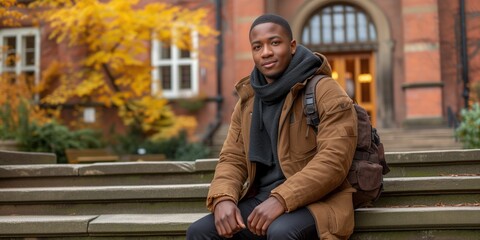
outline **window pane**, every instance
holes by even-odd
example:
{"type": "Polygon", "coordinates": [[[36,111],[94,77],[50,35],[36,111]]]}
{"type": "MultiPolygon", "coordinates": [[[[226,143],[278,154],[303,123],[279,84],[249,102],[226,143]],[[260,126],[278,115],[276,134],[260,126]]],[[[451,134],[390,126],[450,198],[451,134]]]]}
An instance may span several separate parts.
{"type": "Polygon", "coordinates": [[[191,89],[191,69],[190,65],[183,65],[179,66],[180,89],[191,89]]]}
{"type": "Polygon", "coordinates": [[[370,41],[371,40],[376,40],[376,30],[374,25],[372,24],[374,23],[370,23],[369,26],[370,41]]]}
{"type": "Polygon", "coordinates": [[[325,14],[327,15],[322,15],[322,39],[324,43],[331,43],[333,39],[332,38],[332,34],[331,30],[332,26],[331,21],[331,15],[329,14],[325,14]]]}
{"type": "Polygon", "coordinates": [[[356,40],[356,34],[355,21],[355,17],[354,13],[350,12],[346,14],[346,41],[349,42],[355,42],[356,40]]]}
{"type": "Polygon", "coordinates": [[[26,66],[31,66],[35,65],[35,37],[33,36],[26,36],[22,38],[23,49],[24,48],[22,53],[24,59],[22,59],[23,65],[26,66]]]}
{"type": "Polygon", "coordinates": [[[367,20],[365,14],[361,13],[357,13],[357,15],[358,23],[357,21],[358,27],[358,35],[359,41],[366,41],[367,39],[367,20]]]}
{"type": "Polygon", "coordinates": [[[311,19],[310,23],[311,31],[311,36],[312,44],[319,44],[320,42],[320,17],[317,15],[316,15],[311,19]]]}
{"type": "Polygon", "coordinates": [[[171,59],[171,49],[169,44],[161,43],[160,44],[160,49],[159,47],[160,52],[159,57],[160,55],[160,59],[171,59]]]}
{"type": "Polygon", "coordinates": [[[3,41],[4,41],[5,46],[4,46],[6,50],[5,50],[3,58],[6,60],[3,62],[3,66],[5,66],[7,70],[10,67],[15,67],[16,65],[17,60],[16,49],[16,37],[4,37],[3,41]]]}
{"type": "Polygon", "coordinates": [[[338,43],[342,43],[345,41],[344,26],[344,21],[343,14],[341,13],[335,13],[333,17],[334,17],[333,24],[334,22],[334,36],[335,40],[334,41],[338,43]]]}
{"type": "Polygon", "coordinates": [[[165,90],[170,90],[172,89],[171,72],[171,67],[169,66],[161,66],[159,67],[160,75],[161,88],[165,90]]]}
{"type": "Polygon", "coordinates": [[[305,44],[310,44],[310,41],[309,36],[310,32],[309,27],[305,27],[303,30],[302,37],[302,43],[305,44]]]}
{"type": "Polygon", "coordinates": [[[188,50],[181,49],[180,52],[180,58],[190,58],[190,51],[188,50]]]}

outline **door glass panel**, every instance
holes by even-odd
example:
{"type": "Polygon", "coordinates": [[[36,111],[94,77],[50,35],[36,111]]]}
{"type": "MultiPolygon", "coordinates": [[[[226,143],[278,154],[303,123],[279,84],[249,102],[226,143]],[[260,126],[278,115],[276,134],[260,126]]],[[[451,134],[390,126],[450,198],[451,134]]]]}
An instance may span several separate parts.
{"type": "Polygon", "coordinates": [[[361,102],[366,103],[367,103],[371,102],[370,91],[370,83],[361,83],[361,102]]]}
{"type": "Polygon", "coordinates": [[[350,98],[355,99],[355,93],[356,89],[355,85],[355,75],[356,77],[355,68],[355,60],[353,59],[346,59],[345,64],[346,64],[345,69],[346,67],[345,78],[345,90],[349,96],[350,98]]]}

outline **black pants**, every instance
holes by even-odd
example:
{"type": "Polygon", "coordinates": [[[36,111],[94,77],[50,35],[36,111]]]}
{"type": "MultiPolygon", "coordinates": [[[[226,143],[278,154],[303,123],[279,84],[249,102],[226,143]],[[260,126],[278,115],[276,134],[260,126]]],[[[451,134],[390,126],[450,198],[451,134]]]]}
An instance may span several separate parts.
{"type": "MultiPolygon", "coordinates": [[[[318,239],[317,231],[315,225],[315,221],[309,210],[304,207],[290,213],[285,213],[272,222],[267,231],[267,236],[262,236],[262,237],[255,235],[247,229],[241,231],[234,235],[231,239],[246,240],[254,239],[291,240],[313,240],[318,239]]],[[[224,239],[218,235],[215,227],[213,214],[209,214],[193,223],[187,230],[187,240],[205,240],[224,239]]],[[[249,215],[261,201],[256,198],[248,198],[250,199],[240,201],[238,208],[239,207],[245,225],[247,225],[247,219],[249,215]]]]}

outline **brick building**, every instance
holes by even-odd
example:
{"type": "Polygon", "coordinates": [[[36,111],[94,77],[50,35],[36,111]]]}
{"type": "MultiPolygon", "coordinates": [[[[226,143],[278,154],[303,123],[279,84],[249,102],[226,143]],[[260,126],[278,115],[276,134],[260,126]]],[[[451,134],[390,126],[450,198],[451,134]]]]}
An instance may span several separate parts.
{"type": "MultiPolygon", "coordinates": [[[[285,17],[291,24],[297,42],[326,55],[334,70],[334,77],[343,86],[352,92],[356,101],[369,111],[376,126],[382,128],[443,126],[464,107],[467,96],[474,93],[467,88],[480,83],[480,1],[474,0],[292,0],[172,0],[167,2],[193,8],[208,8],[210,24],[221,32],[219,42],[202,46],[198,53],[183,55],[173,47],[165,59],[159,43],[151,43],[151,56],[145,57],[154,66],[152,88],[153,92],[161,83],[166,95],[174,103],[179,99],[200,96],[206,97],[207,102],[200,111],[193,113],[199,121],[198,135],[209,136],[218,125],[228,123],[237,98],[233,91],[235,82],[249,74],[253,66],[248,39],[249,26],[257,16],[264,13],[275,13],[285,17]]],[[[26,27],[19,28],[0,28],[0,45],[17,44],[17,54],[25,57],[26,64],[19,64],[14,70],[2,65],[0,72],[10,71],[25,72],[38,78],[48,65],[51,58],[71,58],[75,53],[48,39],[48,28],[26,27]]],[[[101,124],[110,125],[114,114],[110,112],[95,118],[101,124]]],[[[186,113],[184,109],[175,105],[177,113],[186,113]]],[[[98,108],[96,112],[107,111],[98,108]]]]}
{"type": "MultiPolygon", "coordinates": [[[[355,99],[369,111],[377,127],[416,127],[447,124],[449,112],[456,114],[465,106],[465,90],[462,57],[462,32],[460,0],[395,0],[391,1],[375,0],[356,1],[352,0],[290,0],[286,1],[278,0],[254,1],[238,0],[226,2],[224,12],[228,23],[224,25],[225,49],[231,49],[225,53],[225,63],[230,69],[223,73],[224,82],[232,87],[231,72],[238,79],[250,72],[252,67],[248,42],[248,27],[257,15],[266,12],[276,13],[288,19],[298,42],[327,56],[334,70],[334,76],[346,88],[347,79],[353,79],[355,87],[355,99]]],[[[464,11],[468,67],[467,71],[469,85],[480,82],[480,1],[464,0],[464,11]]],[[[226,101],[228,107],[232,104],[226,101]]]]}

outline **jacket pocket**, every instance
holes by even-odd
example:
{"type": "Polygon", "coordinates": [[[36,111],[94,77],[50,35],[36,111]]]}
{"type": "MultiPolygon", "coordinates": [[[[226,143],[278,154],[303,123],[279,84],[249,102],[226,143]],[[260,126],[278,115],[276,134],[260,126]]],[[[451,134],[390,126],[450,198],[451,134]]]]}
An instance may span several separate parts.
{"type": "Polygon", "coordinates": [[[295,158],[305,159],[315,154],[316,146],[316,140],[315,133],[307,124],[305,118],[297,118],[297,121],[290,123],[289,135],[290,151],[295,158]]]}

